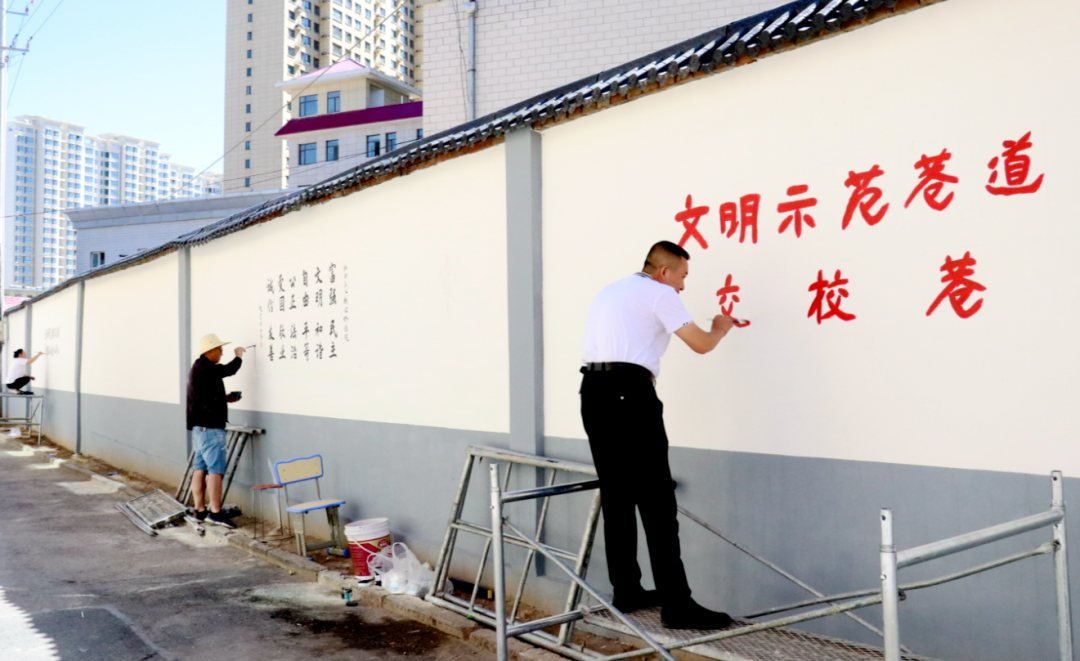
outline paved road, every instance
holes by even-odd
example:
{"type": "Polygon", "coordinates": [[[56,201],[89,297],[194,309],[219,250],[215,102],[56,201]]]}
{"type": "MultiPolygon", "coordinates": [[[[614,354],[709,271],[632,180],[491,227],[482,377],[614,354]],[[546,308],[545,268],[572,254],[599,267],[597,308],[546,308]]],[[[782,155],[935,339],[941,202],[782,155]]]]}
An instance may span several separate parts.
{"type": "Polygon", "coordinates": [[[173,528],[155,539],[141,532],[113,507],[127,496],[104,485],[20,452],[21,444],[4,440],[0,444],[0,659],[7,661],[156,661],[167,659],[190,661],[268,661],[318,658],[328,660],[427,658],[443,661],[490,661],[489,655],[448,636],[372,607],[345,608],[340,598],[326,588],[300,581],[210,537],[198,538],[187,527],[173,528]]]}

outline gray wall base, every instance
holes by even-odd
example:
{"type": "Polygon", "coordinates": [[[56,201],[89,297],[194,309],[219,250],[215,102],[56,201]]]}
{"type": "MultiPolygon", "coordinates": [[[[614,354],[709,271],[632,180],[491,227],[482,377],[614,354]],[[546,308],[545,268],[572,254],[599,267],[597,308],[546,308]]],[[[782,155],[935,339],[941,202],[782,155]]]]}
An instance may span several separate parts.
{"type": "MultiPolygon", "coordinates": [[[[70,451],[75,449],[77,438],[77,395],[71,391],[44,389],[37,389],[34,391],[45,395],[44,401],[43,420],[42,432],[52,440],[70,451]]],[[[16,411],[21,411],[22,407],[18,404],[14,404],[16,411]]]]}
{"type": "Polygon", "coordinates": [[[185,418],[184,409],[177,405],[82,393],[82,452],[118,467],[133,471],[155,480],[174,485],[181,479],[187,462],[185,418]]]}

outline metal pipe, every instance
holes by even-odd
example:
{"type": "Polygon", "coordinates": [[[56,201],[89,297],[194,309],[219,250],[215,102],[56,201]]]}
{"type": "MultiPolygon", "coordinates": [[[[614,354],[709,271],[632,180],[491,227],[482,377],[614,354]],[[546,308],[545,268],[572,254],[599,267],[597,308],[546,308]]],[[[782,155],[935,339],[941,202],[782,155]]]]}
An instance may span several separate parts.
{"type": "MultiPolygon", "coordinates": [[[[584,578],[587,572],[601,509],[601,495],[598,490],[594,496],[586,521],[586,525],[574,570],[577,575],[584,578]]],[[[564,611],[575,610],[580,602],[580,587],[575,583],[571,583],[564,611]]],[[[571,640],[575,623],[571,622],[561,626],[558,638],[559,645],[564,646],[571,640]]]]}
{"type": "MultiPolygon", "coordinates": [[[[513,602],[509,620],[512,623],[517,621],[517,615],[524,592],[527,579],[536,555],[536,550],[529,548],[513,602]]],[[[550,498],[544,498],[538,517],[535,535],[537,540],[541,540],[550,503],[550,498]]],[[[557,471],[552,470],[547,486],[553,486],[557,477],[557,471]]]]}
{"type": "MultiPolygon", "coordinates": [[[[1056,547],[1056,542],[1047,542],[1031,550],[1016,554],[954,573],[922,581],[900,585],[898,589],[902,592],[917,590],[942,584],[963,578],[1032,557],[1053,553],[1056,547]]],[[[742,616],[746,619],[751,619],[766,615],[798,609],[818,604],[836,602],[879,593],[879,588],[842,593],[768,609],[742,616]]]]}
{"type": "Polygon", "coordinates": [[[511,463],[542,468],[547,468],[590,475],[595,477],[597,474],[594,466],[566,460],[562,460],[515,452],[502,449],[483,446],[471,446],[466,450],[471,456],[504,461],[511,463]]]}
{"type": "MultiPolygon", "coordinates": [[[[462,531],[472,533],[490,539],[492,531],[486,528],[465,522],[460,522],[452,525],[456,528],[462,531]]],[[[543,545],[546,549],[555,554],[568,560],[574,561],[579,557],[568,551],[547,545],[543,545]]],[[[530,546],[526,541],[515,536],[504,533],[503,537],[505,542],[524,548],[530,548],[530,546]]]]}
{"type": "Polygon", "coordinates": [[[457,530],[453,525],[461,516],[473,466],[474,458],[471,454],[467,454],[465,465],[460,479],[457,493],[453,502],[450,520],[446,530],[436,565],[432,594],[441,593],[446,582],[449,569],[449,561],[456,538],[457,530]]]}
{"type": "Polygon", "coordinates": [[[543,555],[564,572],[576,583],[625,625],[631,629],[637,636],[643,640],[650,649],[643,650],[647,655],[654,650],[668,661],[676,661],[673,655],[663,646],[659,644],[646,632],[636,625],[625,615],[614,607],[611,603],[554,555],[548,552],[534,540],[530,539],[510,522],[506,522],[506,526],[513,532],[527,541],[543,555]]]}
{"type": "Polygon", "coordinates": [[[580,492],[599,488],[600,484],[599,480],[591,480],[589,481],[579,482],[528,489],[504,493],[501,500],[505,504],[534,499],[580,492]]]}
{"type": "Polygon", "coordinates": [[[474,1],[464,2],[464,7],[468,17],[469,42],[468,59],[468,111],[469,109],[468,121],[476,120],[476,22],[477,2],[474,1]]]}
{"type": "MultiPolygon", "coordinates": [[[[860,600],[817,610],[806,613],[759,624],[725,630],[699,637],[677,641],[665,646],[665,650],[674,650],[741,636],[800,623],[805,621],[822,618],[881,603],[882,599],[880,594],[860,600]]],[[[646,648],[604,657],[604,661],[618,661],[652,654],[653,650],[646,648]]]]}
{"type": "Polygon", "coordinates": [[[505,583],[502,530],[504,519],[503,514],[498,464],[492,463],[490,469],[492,538],[494,574],[494,608],[496,616],[497,661],[508,661],[508,650],[506,614],[505,583]]]}
{"type": "Polygon", "coordinates": [[[897,575],[897,556],[893,537],[892,516],[892,509],[881,509],[881,568],[884,644],[885,661],[901,661],[898,612],[899,606],[899,593],[897,575]]]}
{"type": "Polygon", "coordinates": [[[1053,525],[1053,538],[1056,548],[1054,553],[1057,600],[1057,610],[1059,626],[1059,648],[1061,661],[1073,661],[1071,618],[1065,522],[1065,501],[1063,493],[1063,478],[1061,470],[1052,472],[1052,508],[1062,511],[1062,519],[1053,525]]]}
{"type": "Polygon", "coordinates": [[[897,567],[901,568],[941,557],[1041,528],[1053,525],[1064,519],[1064,509],[1055,507],[1049,511],[931,543],[905,550],[897,553],[897,567]]]}
{"type": "Polygon", "coordinates": [[[551,626],[581,619],[586,615],[580,611],[572,611],[565,613],[519,624],[507,628],[507,635],[513,637],[525,633],[531,632],[551,626]]]}
{"type": "MultiPolygon", "coordinates": [[[[488,557],[490,553],[492,543],[493,535],[489,535],[486,539],[480,560],[476,576],[473,583],[473,588],[470,599],[470,607],[474,607],[477,599],[488,557]]],[[[508,488],[512,471],[513,465],[509,465],[504,479],[503,492],[508,488]]]]}

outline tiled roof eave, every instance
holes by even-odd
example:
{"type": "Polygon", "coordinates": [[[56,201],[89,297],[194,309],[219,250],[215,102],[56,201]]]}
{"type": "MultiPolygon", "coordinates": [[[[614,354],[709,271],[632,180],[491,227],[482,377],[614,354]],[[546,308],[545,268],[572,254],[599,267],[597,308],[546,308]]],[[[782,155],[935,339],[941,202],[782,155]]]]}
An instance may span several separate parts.
{"type": "Polygon", "coordinates": [[[473,152],[501,142],[504,134],[526,126],[541,129],[613,106],[694,79],[719,73],[775,53],[787,51],[822,39],[945,0],[797,0],[768,11],[736,21],[613,68],[554,89],[472,121],[429,136],[311,186],[264,203],[208,225],[162,245],[76,276],[6,312],[13,312],[82,280],[120,270],[189,246],[195,246],[272,219],[304,206],[366,187],[458,155],[473,152]]]}

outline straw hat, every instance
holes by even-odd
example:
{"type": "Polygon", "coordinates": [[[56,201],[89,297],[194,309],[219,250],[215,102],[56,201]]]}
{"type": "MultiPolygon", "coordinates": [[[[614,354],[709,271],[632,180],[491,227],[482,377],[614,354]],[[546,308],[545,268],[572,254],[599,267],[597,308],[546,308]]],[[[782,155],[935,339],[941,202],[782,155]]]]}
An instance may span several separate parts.
{"type": "Polygon", "coordinates": [[[230,342],[221,341],[216,334],[211,334],[204,335],[200,340],[200,354],[204,354],[207,352],[230,343],[230,342]]]}

